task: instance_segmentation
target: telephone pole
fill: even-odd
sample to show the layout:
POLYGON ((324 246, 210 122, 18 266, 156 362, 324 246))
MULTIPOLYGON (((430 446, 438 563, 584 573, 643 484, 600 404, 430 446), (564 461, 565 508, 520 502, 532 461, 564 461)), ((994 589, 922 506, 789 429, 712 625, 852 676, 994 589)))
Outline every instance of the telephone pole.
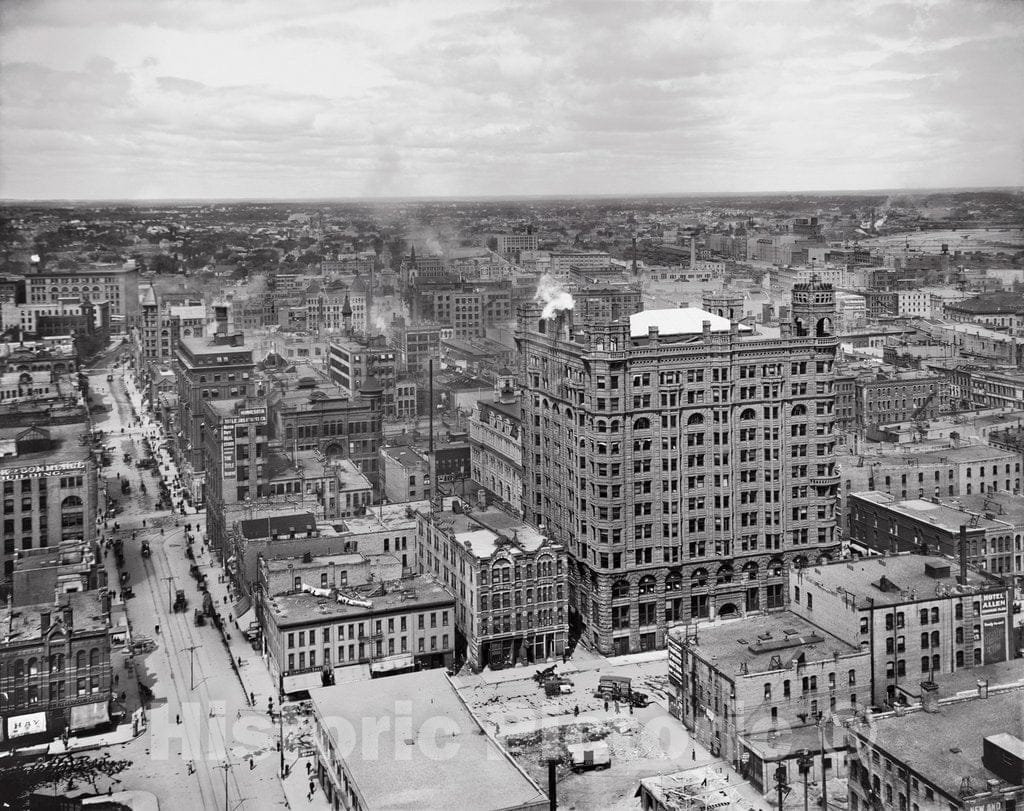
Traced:
POLYGON ((190 691, 194 689, 194 651, 201 646, 194 645, 185 649, 190 652, 190 691))

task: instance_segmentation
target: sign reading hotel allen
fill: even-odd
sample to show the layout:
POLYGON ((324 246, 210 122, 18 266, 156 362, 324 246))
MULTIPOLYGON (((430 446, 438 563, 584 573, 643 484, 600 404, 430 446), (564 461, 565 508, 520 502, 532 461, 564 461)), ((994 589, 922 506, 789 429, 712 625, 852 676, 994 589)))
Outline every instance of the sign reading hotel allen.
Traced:
POLYGON ((0 481, 22 479, 41 478, 79 471, 85 471, 86 463, 81 461, 52 465, 40 465, 0 469, 0 481))

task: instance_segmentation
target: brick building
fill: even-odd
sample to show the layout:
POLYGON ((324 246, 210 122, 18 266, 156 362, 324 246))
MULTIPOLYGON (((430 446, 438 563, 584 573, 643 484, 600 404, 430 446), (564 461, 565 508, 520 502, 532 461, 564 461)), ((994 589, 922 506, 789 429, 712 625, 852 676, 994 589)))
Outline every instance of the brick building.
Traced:
POLYGON ((524 509, 526 518, 566 546, 571 557, 569 607, 584 639, 605 654, 664 647, 666 630, 677 622, 784 606, 786 566, 802 566, 835 553, 835 500, 840 476, 835 467, 834 302, 831 286, 804 283, 793 288, 793 321, 784 325, 782 337, 768 338, 741 324, 742 299, 728 296, 706 298, 704 307, 645 311, 614 321, 576 321, 572 310, 542 320, 540 306, 522 306, 516 339, 520 349, 523 396, 524 509))
POLYGON ((103 590, 69 593, 39 604, 0 608, 0 690, 0 748, 21 747, 55 739, 66 729, 70 734, 108 723, 112 685, 109 594, 103 590))
POLYGON ((539 662, 562 654, 568 639, 567 586, 567 559, 564 547, 514 516, 494 507, 470 508, 465 503, 453 498, 445 510, 422 510, 418 511, 417 550, 420 571, 434 575, 456 598, 456 624, 461 634, 455 655, 475 667, 502 667, 518 662, 539 662))

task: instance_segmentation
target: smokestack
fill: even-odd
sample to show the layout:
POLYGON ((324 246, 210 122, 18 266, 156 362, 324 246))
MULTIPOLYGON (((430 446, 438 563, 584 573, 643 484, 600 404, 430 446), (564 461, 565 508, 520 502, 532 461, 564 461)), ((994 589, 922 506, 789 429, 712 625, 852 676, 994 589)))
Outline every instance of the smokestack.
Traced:
POLYGON ((632 239, 632 272, 634 276, 637 275, 637 240, 635 236, 632 239))
POLYGON ((966 585, 967 581, 967 525, 960 525, 959 530, 959 554, 960 572, 959 581, 960 585, 966 585))
POLYGON ((692 270, 695 268, 696 256, 695 237, 692 236, 690 240, 690 269, 692 270))

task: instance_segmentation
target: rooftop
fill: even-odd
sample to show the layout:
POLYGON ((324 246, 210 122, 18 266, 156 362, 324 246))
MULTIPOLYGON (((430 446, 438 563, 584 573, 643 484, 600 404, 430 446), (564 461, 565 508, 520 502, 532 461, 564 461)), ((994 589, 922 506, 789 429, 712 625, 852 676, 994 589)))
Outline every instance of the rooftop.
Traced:
MULTIPOLYGON (((399 611, 404 612, 434 606, 446 606, 454 603, 454 598, 445 588, 428 576, 421 575, 388 584, 385 593, 374 596, 366 593, 367 589, 381 587, 379 582, 366 587, 345 589, 338 594, 360 601, 370 602, 373 606, 356 605, 340 602, 332 597, 303 592, 275 595, 269 599, 270 613, 278 625, 294 626, 341 620, 370 613, 377 614, 399 611)), ((356 556, 361 563, 363 556, 356 556)), ((315 587, 318 583, 308 583, 315 587)))
POLYGON ((710 322, 711 332, 730 332, 731 324, 729 319, 695 307, 685 307, 656 310, 645 310, 629 316, 631 338, 647 338, 650 327, 658 327, 659 336, 690 334, 699 334, 703 332, 703 322, 710 322))
POLYGON ((338 566, 357 565, 362 563, 365 559, 363 555, 356 553, 349 554, 316 555, 307 560, 301 557, 264 558, 268 569, 271 573, 312 568, 326 567, 331 564, 338 566))
MULTIPOLYGON (((978 695, 978 681, 987 681, 991 691, 1013 687, 1024 688, 1024 671, 1019 660, 1012 659, 1005 661, 956 670, 951 673, 933 673, 931 680, 938 685, 939 701, 978 695)), ((921 700, 921 690, 920 681, 909 680, 901 682, 897 687, 899 691, 910 698, 913 704, 921 700)))
POLYGON ((349 532, 356 535, 360 534, 406 528, 415 527, 416 521, 415 515, 417 510, 426 509, 429 505, 429 501, 425 500, 395 503, 374 506, 368 509, 365 516, 347 518, 337 524, 335 528, 342 532, 349 532))
POLYGON ((990 492, 941 499, 944 503, 957 506, 961 509, 983 514, 987 513, 992 514, 997 521, 1002 521, 1017 525, 1024 525, 1024 496, 1011 494, 1006 492, 990 492))
MULTIPOLYGON (((32 465, 44 465, 48 466, 78 462, 84 463, 89 457, 90 453, 88 446, 81 444, 82 437, 88 430, 83 413, 83 422, 68 424, 48 424, 38 429, 49 433, 50 446, 39 450, 31 450, 15 455, 0 456, 0 470, 19 468, 32 465)), ((0 427, 0 448, 10 446, 12 453, 16 441, 28 431, 32 431, 33 427, 0 427)))
POLYGON ((51 616, 51 625, 63 620, 63 608, 70 607, 72 611, 71 626, 74 631, 85 631, 100 630, 109 626, 109 619, 103 610, 103 606, 99 589, 89 591, 73 592, 60 595, 60 604, 56 607, 52 601, 9 608, 0 608, 0 644, 11 643, 22 643, 42 638, 41 621, 41 612, 49 612, 51 616))
MULTIPOLYGON (((698 636, 699 643, 690 647, 702 658, 710 662, 731 679, 737 674, 742 664, 753 674, 789 666, 791 662, 802 654, 808 663, 829 659, 837 652, 841 655, 854 654, 860 650, 792 613, 787 611, 777 614, 745 617, 741 622, 731 622, 701 627, 698 636)), ((672 632, 678 636, 683 629, 672 632)))
POLYGON ((286 536, 293 533, 297 535, 316 531, 317 525, 315 517, 312 513, 304 512, 297 513, 292 510, 282 511, 268 511, 266 514, 239 522, 243 537, 247 539, 260 539, 268 537, 268 528, 272 536, 286 536))
POLYGON ((961 463, 966 462, 980 462, 998 459, 1017 460, 1020 456, 1012 451, 996 448, 986 444, 973 444, 932 450, 916 455, 918 460, 934 463, 939 462, 961 463))
POLYGON ((425 456, 409 446, 401 445, 382 447, 381 452, 395 462, 405 468, 411 468, 423 466, 428 464, 428 460, 425 456))
POLYGON ((982 515, 975 520, 975 516, 962 510, 948 505, 949 499, 943 500, 948 503, 936 503, 924 499, 895 500, 887 493, 876 491, 868 491, 853 494, 862 499, 886 506, 892 511, 938 528, 950 533, 957 533, 962 525, 969 524, 973 530, 1000 529, 1006 526, 982 515))
POLYGON ((887 752, 951 797, 959 797, 962 780, 968 777, 976 791, 987 790, 987 781, 998 777, 982 765, 984 737, 1000 734, 1024 737, 1024 716, 1021 711, 1024 695, 1018 690, 989 696, 983 699, 941 704, 938 713, 918 711, 899 716, 875 719, 866 734, 874 745, 887 752))
POLYGON ((940 586, 952 593, 972 593, 979 590, 996 589, 1004 591, 1005 587, 968 568, 966 591, 961 591, 956 579, 960 571, 957 563, 946 558, 913 554, 901 554, 892 556, 869 557, 854 561, 840 561, 832 564, 809 567, 801 570, 800 577, 829 591, 850 596, 856 600, 859 608, 877 607, 914 599, 918 594, 923 601, 937 595, 940 586), (929 565, 949 569, 949 575, 945 577, 931 577, 924 569, 929 565), (887 590, 878 587, 886 579, 887 590))
POLYGON ((240 334, 233 336, 185 337, 179 338, 179 342, 192 356, 207 355, 215 355, 228 353, 253 352, 254 345, 245 341, 243 337, 240 343, 234 344, 229 341, 232 337, 237 338, 240 334))
POLYGON ((463 808, 468 804, 479 811, 527 807, 547 808, 548 800, 539 787, 490 736, 464 704, 443 670, 432 669, 346 685, 344 690, 329 687, 309 690, 316 715, 335 731, 338 727, 328 719, 341 718, 361 730, 365 717, 378 720, 377 747, 353 747, 344 756, 345 763, 368 808, 377 809, 463 808), (444 738, 440 737, 438 724, 441 720, 444 738))
POLYGON ((485 509, 473 508, 467 513, 467 502, 462 501, 462 512, 453 512, 450 507, 434 514, 433 521, 459 542, 470 549, 477 558, 488 559, 502 546, 509 541, 517 542, 524 552, 533 552, 546 542, 545 536, 536 528, 495 506, 490 506, 485 509))
POLYGON ((1012 314, 1024 311, 1024 297, 1017 293, 1007 292, 995 292, 981 295, 958 302, 945 304, 948 309, 964 312, 979 314, 1012 314))

